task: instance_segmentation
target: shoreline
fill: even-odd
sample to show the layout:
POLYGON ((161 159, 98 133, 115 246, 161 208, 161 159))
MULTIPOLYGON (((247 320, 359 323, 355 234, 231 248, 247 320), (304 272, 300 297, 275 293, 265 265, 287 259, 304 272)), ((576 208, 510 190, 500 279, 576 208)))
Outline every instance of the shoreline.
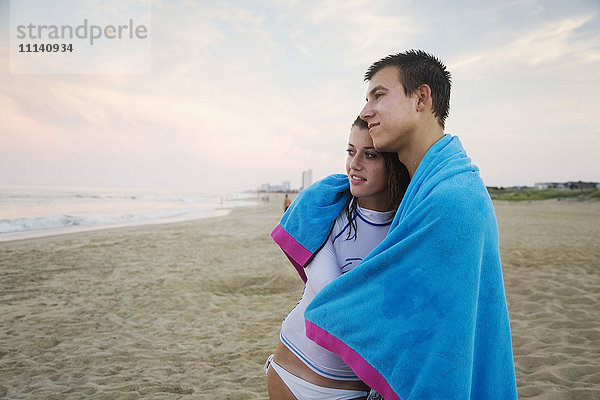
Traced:
POLYGON ((211 194, 195 192, 183 192, 159 190, 123 189, 71 187, 0 186, 0 198, 0 242, 22 239, 121 227, 170 223, 224 215, 233 208, 256 205, 259 201, 258 194, 249 192, 224 194, 211 194))
POLYGON ((227 215, 235 208, 229 208, 225 209, 211 210, 211 215, 194 217, 170 218, 162 218, 150 220, 142 220, 130 222, 72 226, 66 227, 16 232, 12 232, 0 234, 0 243, 8 243, 16 241, 24 241, 38 239, 47 239, 55 237, 70 236, 75 236, 87 233, 108 230, 113 230, 133 228, 140 228, 157 225, 177 224, 202 219, 219 218, 227 215))
POLYGON ((176 216, 147 219, 134 220, 123 222, 104 223, 66 226, 62 227, 23 231, 0 233, 0 243, 68 235, 77 235, 83 233, 97 231, 117 229, 124 229, 132 227, 142 227, 156 225, 172 224, 183 223, 202 219, 223 217, 227 215, 233 210, 238 208, 255 207, 262 203, 256 199, 238 199, 228 200, 231 206, 223 206, 219 208, 208 209, 201 212, 186 213, 176 216), (240 206, 235 206, 236 203, 244 203, 240 206))

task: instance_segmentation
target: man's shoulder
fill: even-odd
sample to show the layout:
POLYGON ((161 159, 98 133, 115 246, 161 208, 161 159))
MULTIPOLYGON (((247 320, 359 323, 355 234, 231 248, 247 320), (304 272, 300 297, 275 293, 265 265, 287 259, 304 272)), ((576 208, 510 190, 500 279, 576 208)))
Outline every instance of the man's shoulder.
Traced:
POLYGON ((493 213, 493 206, 485 185, 477 172, 463 172, 452 176, 437 183, 432 189, 428 197, 436 207, 442 212, 450 212, 454 215, 459 214, 468 214, 474 212, 479 214, 484 213, 493 213))
POLYGON ((454 197, 462 193, 470 193, 473 195, 478 196, 487 192, 486 188, 477 171, 465 171, 460 173, 449 176, 444 179, 437 181, 432 190, 435 193, 440 196, 454 197))

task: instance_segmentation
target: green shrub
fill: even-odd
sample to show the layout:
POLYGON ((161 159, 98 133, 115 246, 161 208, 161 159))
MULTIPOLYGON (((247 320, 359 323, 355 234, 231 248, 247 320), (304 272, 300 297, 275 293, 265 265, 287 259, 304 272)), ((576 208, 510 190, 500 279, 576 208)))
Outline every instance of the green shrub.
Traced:
POLYGON ((509 188, 489 188, 488 190, 492 199, 497 200, 522 201, 525 200, 536 200, 559 199, 563 198, 583 200, 594 199, 600 199, 600 189, 565 190, 555 189, 537 189, 528 187, 526 188, 517 189, 509 188))

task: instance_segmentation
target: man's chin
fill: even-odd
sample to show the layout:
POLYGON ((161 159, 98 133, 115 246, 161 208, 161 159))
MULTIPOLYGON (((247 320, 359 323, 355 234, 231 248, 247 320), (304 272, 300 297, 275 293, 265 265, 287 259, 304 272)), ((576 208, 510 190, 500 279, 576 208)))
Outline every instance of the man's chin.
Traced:
POLYGON ((374 140, 373 141, 373 145, 375 149, 376 150, 380 152, 394 152, 389 143, 385 143, 377 142, 374 140))

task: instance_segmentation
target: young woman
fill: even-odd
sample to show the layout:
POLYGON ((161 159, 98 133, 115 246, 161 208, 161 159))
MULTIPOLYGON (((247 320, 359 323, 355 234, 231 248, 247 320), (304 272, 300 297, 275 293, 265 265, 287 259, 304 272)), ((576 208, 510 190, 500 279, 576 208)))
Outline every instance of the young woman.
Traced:
MULTIPOLYGON (((266 363, 268 389, 270 398, 279 400, 294 399, 328 399, 339 400, 366 399, 369 389, 344 362, 339 356, 321 347, 306 337, 304 311, 316 294, 337 277, 351 270, 384 239, 409 181, 407 169, 399 162, 395 153, 381 153, 375 150, 365 122, 358 117, 352 126, 349 138, 346 163, 347 178, 342 176, 344 181, 344 190, 347 191, 346 178, 349 183, 350 199, 335 221, 327 241, 315 253, 304 269, 299 268, 300 274, 305 273, 306 284, 302 298, 282 323, 279 342, 274 354, 266 363)), ((324 189, 314 189, 308 193, 317 193, 330 190, 326 179, 314 185, 321 185, 324 189)), ((309 203, 310 198, 299 197, 296 201, 309 203)), ((347 310, 350 319, 352 310, 347 310)), ((275 241, 282 245, 273 234, 275 241)))

